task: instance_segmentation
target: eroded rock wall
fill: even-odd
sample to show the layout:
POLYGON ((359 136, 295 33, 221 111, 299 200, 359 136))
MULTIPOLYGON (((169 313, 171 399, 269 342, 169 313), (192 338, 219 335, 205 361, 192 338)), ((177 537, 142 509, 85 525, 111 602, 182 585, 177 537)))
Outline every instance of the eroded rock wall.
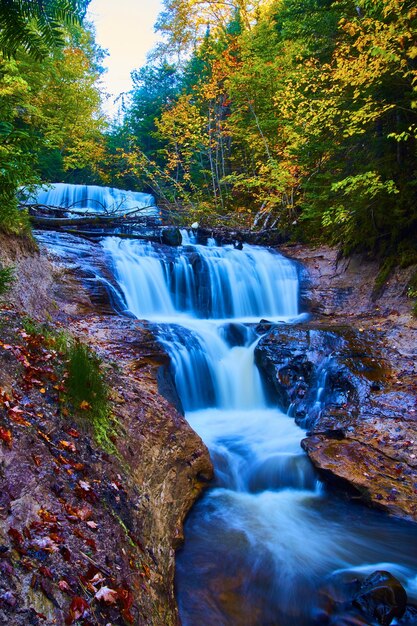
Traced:
POLYGON ((72 263, 18 239, 7 238, 0 248, 0 258, 5 265, 15 265, 17 281, 9 298, 0 305, 0 444, 1 466, 0 541, 0 622, 18 626, 75 623, 78 615, 93 623, 170 625, 179 623, 173 588, 175 550, 182 541, 182 524, 188 511, 211 475, 212 469, 206 447, 173 405, 158 394, 157 369, 168 360, 148 328, 140 322, 106 313, 105 306, 98 315, 94 309, 94 297, 87 290, 75 258, 72 263), (110 400, 115 422, 113 454, 103 449, 95 439, 91 428, 63 410, 59 399, 60 381, 50 377, 45 368, 59 366, 59 356, 39 344, 34 352, 30 346, 31 336, 24 329, 26 315, 59 330, 63 329, 87 343, 99 354, 111 394, 110 400), (36 378, 27 374, 37 368, 36 378))
POLYGON ((302 263, 302 299, 304 308, 313 314, 311 322, 293 327, 277 326, 264 336, 256 351, 257 361, 275 395, 275 399, 308 433, 302 444, 314 464, 327 479, 340 481, 352 487, 367 502, 402 517, 417 519, 417 382, 417 322, 412 313, 412 302, 407 296, 407 286, 415 267, 394 272, 377 299, 372 296, 378 265, 362 256, 340 259, 337 250, 326 247, 315 249, 304 246, 288 246, 280 251, 302 263))

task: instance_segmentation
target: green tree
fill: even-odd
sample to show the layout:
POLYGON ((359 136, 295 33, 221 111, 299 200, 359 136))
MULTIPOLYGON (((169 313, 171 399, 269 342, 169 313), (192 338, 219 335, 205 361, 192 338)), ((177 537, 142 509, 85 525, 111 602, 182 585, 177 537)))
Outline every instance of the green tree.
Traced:
POLYGON ((5 57, 11 57, 16 55, 19 48, 24 50, 35 59, 41 60, 48 56, 51 49, 65 46, 65 26, 80 24, 90 0, 1 0, 0 5, 0 50, 5 57))

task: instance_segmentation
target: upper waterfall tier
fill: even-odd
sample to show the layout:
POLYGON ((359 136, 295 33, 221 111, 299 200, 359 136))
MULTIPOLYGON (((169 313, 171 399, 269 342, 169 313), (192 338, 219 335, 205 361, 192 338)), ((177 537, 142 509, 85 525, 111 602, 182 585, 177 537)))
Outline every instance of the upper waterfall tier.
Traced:
POLYGON ((55 207, 66 208, 78 211, 107 212, 117 212, 122 213, 142 209, 144 215, 157 215, 157 210, 153 196, 149 194, 122 190, 110 187, 105 187, 93 185, 80 185, 61 183, 54 183, 50 188, 41 187, 28 198, 26 202, 55 207))
POLYGON ((110 237, 103 242, 104 247, 111 256, 118 281, 124 294, 129 311, 139 318, 163 320, 164 318, 225 319, 257 321, 261 318, 276 319, 289 319, 298 316, 298 294, 299 288, 297 270, 295 264, 280 255, 262 248, 246 246, 241 251, 229 246, 220 247, 216 246, 189 245, 174 250, 138 241, 126 240, 110 237))

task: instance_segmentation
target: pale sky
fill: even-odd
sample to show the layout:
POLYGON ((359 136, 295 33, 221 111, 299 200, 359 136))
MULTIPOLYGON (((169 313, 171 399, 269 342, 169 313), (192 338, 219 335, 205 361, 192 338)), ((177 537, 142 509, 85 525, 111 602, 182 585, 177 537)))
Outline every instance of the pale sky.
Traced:
POLYGON ((104 108, 109 113, 117 113, 117 107, 113 103, 114 98, 122 92, 128 91, 131 87, 130 72, 138 68, 145 63, 147 53, 153 47, 157 39, 153 29, 158 15, 162 8, 162 0, 92 0, 89 7, 88 17, 95 24, 97 44, 108 50, 109 55, 106 59, 104 64, 108 69, 102 80, 106 89, 112 95, 104 108))

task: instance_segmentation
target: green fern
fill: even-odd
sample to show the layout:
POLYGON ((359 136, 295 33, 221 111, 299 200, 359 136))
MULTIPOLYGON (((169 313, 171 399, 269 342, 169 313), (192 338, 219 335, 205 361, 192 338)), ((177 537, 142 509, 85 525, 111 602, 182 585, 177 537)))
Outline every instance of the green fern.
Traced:
POLYGON ((45 58, 51 49, 64 46, 65 38, 63 27, 80 23, 90 0, 0 0, 0 51, 8 58, 16 56, 18 49, 22 47, 30 56, 39 61, 45 58))

